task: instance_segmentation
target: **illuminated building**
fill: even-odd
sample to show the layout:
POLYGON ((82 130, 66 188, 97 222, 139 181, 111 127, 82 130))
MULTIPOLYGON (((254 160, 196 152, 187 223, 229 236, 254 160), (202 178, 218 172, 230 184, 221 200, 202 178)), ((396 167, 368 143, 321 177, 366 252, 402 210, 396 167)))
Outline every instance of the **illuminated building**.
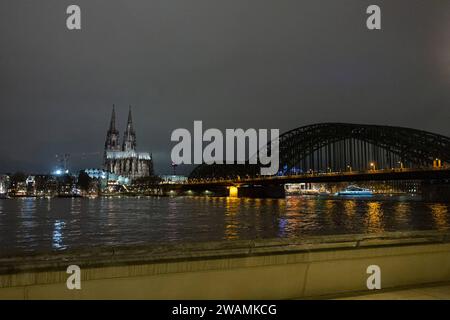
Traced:
POLYGON ((158 176, 161 178, 161 183, 166 184, 171 184, 182 183, 187 182, 188 178, 186 176, 178 175, 162 175, 158 176))
POLYGON ((105 181, 107 185, 108 184, 129 185, 130 183, 130 179, 124 176, 121 176, 114 173, 108 172, 104 170, 98 169, 84 169, 85 173, 88 174, 89 177, 93 179, 97 179, 101 181, 105 181))
POLYGON ((112 173, 118 176, 129 178, 131 180, 139 178, 151 176, 153 173, 153 164, 151 155, 146 152, 136 152, 136 136, 132 121, 131 106, 129 111, 127 124, 123 139, 122 145, 120 145, 120 141, 119 132, 116 128, 115 119, 115 110, 113 105, 113 107, 110 125, 105 143, 104 156, 104 170, 112 173))
POLYGON ((36 181, 35 176, 28 176, 25 181, 26 185, 27 194, 30 195, 34 195, 36 192, 36 181))
POLYGON ((7 175, 0 175, 0 196, 6 195, 9 187, 10 181, 10 177, 7 175))

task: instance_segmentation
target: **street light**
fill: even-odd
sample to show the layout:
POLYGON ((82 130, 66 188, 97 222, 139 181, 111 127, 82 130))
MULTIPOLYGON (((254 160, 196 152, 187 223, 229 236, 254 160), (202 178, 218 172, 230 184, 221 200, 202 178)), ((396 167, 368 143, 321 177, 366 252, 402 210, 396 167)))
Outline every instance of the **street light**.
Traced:
POLYGON ((436 158, 434 162, 433 160, 433 167, 435 167, 440 168, 441 166, 441 160, 437 158, 436 158))
POLYGON ((373 162, 370 163, 370 168, 373 170, 375 170, 375 163, 373 162))

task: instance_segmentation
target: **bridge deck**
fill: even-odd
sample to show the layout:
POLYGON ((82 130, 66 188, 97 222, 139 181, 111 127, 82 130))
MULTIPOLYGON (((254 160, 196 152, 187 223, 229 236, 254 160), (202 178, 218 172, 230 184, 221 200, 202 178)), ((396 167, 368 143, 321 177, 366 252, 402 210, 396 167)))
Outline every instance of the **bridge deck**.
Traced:
POLYGON ((190 181, 179 185, 200 186, 217 186, 244 185, 248 184, 259 185, 282 184, 288 183, 315 182, 323 183, 330 182, 370 181, 399 180, 425 180, 450 179, 450 167, 443 167, 440 168, 406 169, 408 168, 398 169, 370 170, 371 171, 351 171, 345 172, 313 173, 279 176, 265 176, 231 179, 204 179, 196 181, 190 181))

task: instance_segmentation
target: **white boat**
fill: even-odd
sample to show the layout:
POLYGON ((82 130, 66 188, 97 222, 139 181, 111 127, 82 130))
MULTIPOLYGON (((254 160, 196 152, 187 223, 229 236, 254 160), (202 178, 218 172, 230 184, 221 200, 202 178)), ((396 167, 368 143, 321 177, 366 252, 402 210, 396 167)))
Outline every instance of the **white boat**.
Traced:
POLYGON ((372 191, 368 189, 362 188, 352 185, 351 185, 346 188, 336 193, 336 195, 341 196, 372 196, 373 194, 373 192, 372 191))
POLYGON ((310 188, 308 189, 307 185, 304 183, 297 183, 295 184, 286 184, 285 186, 285 190, 287 194, 296 195, 312 195, 316 196, 321 195, 328 195, 329 193, 328 191, 323 188, 318 189, 316 188, 310 188))

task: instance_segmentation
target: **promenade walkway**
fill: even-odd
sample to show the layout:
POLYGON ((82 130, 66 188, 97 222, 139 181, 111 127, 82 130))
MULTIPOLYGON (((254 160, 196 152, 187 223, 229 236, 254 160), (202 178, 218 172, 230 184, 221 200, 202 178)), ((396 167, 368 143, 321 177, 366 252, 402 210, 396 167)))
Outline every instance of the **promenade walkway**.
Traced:
POLYGON ((393 290, 377 292, 372 294, 367 294, 347 297, 338 299, 343 300, 386 300, 450 300, 450 283, 445 285, 427 286, 408 289, 397 290, 393 290))

